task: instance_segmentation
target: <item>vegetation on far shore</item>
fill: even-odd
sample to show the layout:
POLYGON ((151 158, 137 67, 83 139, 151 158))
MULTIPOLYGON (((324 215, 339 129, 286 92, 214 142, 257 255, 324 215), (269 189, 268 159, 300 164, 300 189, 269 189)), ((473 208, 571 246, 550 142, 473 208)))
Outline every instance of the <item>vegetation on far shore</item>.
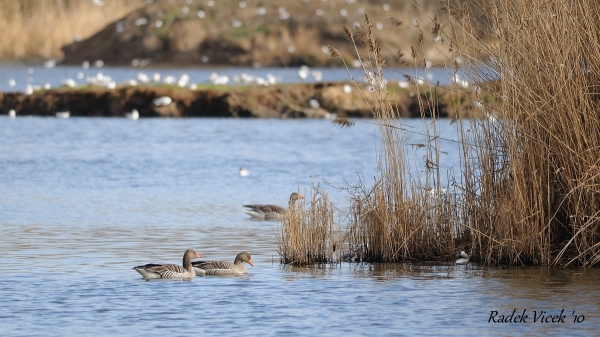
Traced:
POLYGON ((0 60, 58 59, 63 57, 61 50, 63 46, 77 40, 82 40, 91 36, 111 22, 142 6, 146 0, 108 0, 98 1, 103 6, 99 6, 90 0, 0 0, 0 30, 2 34, 0 41, 0 60))
MULTIPOLYGON (((391 66, 399 65, 395 56, 397 46, 405 48, 418 41, 418 29, 400 32, 392 31, 395 24, 388 16, 393 15, 406 22, 420 22, 422 29, 430 30, 432 26, 427 17, 437 5, 437 0, 421 0, 424 11, 417 10, 408 2, 380 0, 312 0, 283 2, 275 0, 214 1, 196 0, 84 0, 2 0, 0 4, 0 31, 4 32, 0 44, 0 60, 46 58, 62 59, 65 64, 80 65, 85 61, 92 62, 102 60, 107 66, 262 66, 340 66, 339 62, 329 57, 326 45, 334 44, 347 54, 349 62, 361 67, 351 54, 352 46, 338 28, 343 25, 352 26, 361 24, 364 13, 368 13, 374 21, 375 30, 390 33, 381 36, 386 46, 382 52, 391 66)), ((427 51, 430 61, 443 60, 446 52, 432 48, 427 51)))

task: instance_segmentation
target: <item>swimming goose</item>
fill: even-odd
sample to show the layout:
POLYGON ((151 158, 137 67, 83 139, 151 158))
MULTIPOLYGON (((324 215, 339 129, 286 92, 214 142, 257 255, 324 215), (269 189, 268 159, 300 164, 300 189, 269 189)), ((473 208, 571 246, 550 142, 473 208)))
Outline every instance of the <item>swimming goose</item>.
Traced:
POLYGON ((196 273, 196 275, 202 276, 209 275, 245 275, 248 271, 244 263, 245 262, 253 266, 250 254, 247 252, 240 252, 236 257, 233 263, 226 261, 200 261, 192 262, 192 266, 196 273))
POLYGON ((184 254, 183 259, 183 267, 175 264, 148 264, 134 267, 135 270, 142 275, 145 280, 162 278, 167 279, 193 279, 196 275, 194 268, 192 266, 192 261, 193 259, 202 257, 201 254, 197 253, 192 249, 187 249, 184 254))
MULTIPOLYGON (((242 205, 250 210, 242 210, 253 218, 267 220, 281 220, 283 216, 288 210, 284 208, 276 205, 253 204, 249 205, 242 205)), ((296 200, 301 199, 305 197, 296 192, 295 192, 290 195, 289 203, 288 207, 290 208, 294 207, 296 200)))
POLYGON ((467 264, 469 261, 469 256, 465 251, 461 250, 461 251, 457 253, 457 259, 455 262, 455 264, 460 265, 467 264))

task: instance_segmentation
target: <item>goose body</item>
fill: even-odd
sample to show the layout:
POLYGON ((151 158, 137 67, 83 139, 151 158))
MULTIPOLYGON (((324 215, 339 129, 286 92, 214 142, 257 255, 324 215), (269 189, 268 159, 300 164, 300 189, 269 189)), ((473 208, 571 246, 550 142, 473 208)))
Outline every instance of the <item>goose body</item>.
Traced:
POLYGON ((183 260, 183 267, 175 264, 148 264, 134 267, 133 269, 142 275, 144 279, 148 280, 151 279, 191 279, 195 278, 196 274, 192 264, 192 259, 203 257, 192 249, 189 249, 184 253, 183 260))
MULTIPOLYGON (((283 216, 287 211, 287 209, 276 205, 262 204, 252 204, 248 205, 243 205, 243 207, 249 208, 243 211, 251 216, 252 218, 266 220, 281 220, 283 216)), ((303 199, 305 197, 296 192, 295 192, 290 195, 289 203, 288 207, 295 207, 295 202, 299 199, 303 199)))
POLYGON ((196 275, 202 276, 213 275, 245 275, 248 271, 244 263, 249 263, 252 267, 253 265, 250 254, 246 252, 240 252, 236 257, 233 263, 226 261, 200 261, 192 262, 192 266, 196 273, 196 275))
POLYGON ((457 259, 455 262, 455 264, 460 265, 464 265, 468 263, 469 261, 469 256, 467 253, 462 250, 457 254, 457 259))

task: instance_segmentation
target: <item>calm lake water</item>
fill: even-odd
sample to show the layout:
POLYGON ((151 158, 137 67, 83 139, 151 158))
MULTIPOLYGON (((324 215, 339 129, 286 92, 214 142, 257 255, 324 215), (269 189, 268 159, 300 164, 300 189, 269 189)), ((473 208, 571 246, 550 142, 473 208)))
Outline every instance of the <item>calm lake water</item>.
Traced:
MULTIPOLYGON (((369 120, 358 121, 351 129, 343 129, 325 120, 162 119, 81 118, 66 119, 31 117, 11 119, 0 116, 0 231, 0 264, 3 270, 0 279, 0 329, 2 336, 187 336, 191 335, 262 336, 415 336, 522 336, 596 336, 600 330, 600 270, 557 270, 550 268, 492 268, 474 264, 463 266, 419 263, 387 264, 346 263, 299 268, 279 265, 277 250, 277 222, 252 221, 241 209, 244 203, 273 203, 285 205, 291 192, 298 190, 309 196, 311 183, 322 186, 342 212, 349 207, 345 194, 323 182, 338 186, 356 182, 361 175, 369 183, 376 173, 378 133, 369 120), (242 250, 250 251, 255 265, 244 277, 199 277, 192 281, 144 281, 131 267, 146 263, 180 263, 185 248, 194 248, 208 259, 231 259, 242 250), (527 320, 519 323, 487 323, 492 312, 508 317, 515 309, 519 315, 526 309, 527 320), (534 323, 534 311, 556 316, 564 309, 564 323, 534 323), (251 170, 248 177, 237 176, 240 165, 251 170)), ((459 166, 456 143, 444 142, 442 163, 445 168, 459 166)), ((441 121, 442 138, 456 138, 454 125, 441 121)), ((418 130, 422 121, 407 121, 418 130)), ((423 154, 415 150, 414 158, 422 158, 423 154)))

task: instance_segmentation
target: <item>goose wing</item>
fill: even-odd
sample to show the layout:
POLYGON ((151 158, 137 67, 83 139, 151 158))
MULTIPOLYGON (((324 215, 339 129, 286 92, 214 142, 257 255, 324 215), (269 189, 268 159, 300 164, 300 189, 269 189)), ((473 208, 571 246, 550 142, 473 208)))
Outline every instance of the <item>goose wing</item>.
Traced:
POLYGON ((231 269, 235 267, 235 266, 232 262, 224 261, 195 261, 197 262, 192 262, 192 266, 196 268, 207 270, 222 269, 231 269))
POLYGON ((189 278, 190 276, 188 271, 182 267, 178 265, 174 264, 145 264, 147 265, 138 266, 133 268, 146 278, 189 278))

